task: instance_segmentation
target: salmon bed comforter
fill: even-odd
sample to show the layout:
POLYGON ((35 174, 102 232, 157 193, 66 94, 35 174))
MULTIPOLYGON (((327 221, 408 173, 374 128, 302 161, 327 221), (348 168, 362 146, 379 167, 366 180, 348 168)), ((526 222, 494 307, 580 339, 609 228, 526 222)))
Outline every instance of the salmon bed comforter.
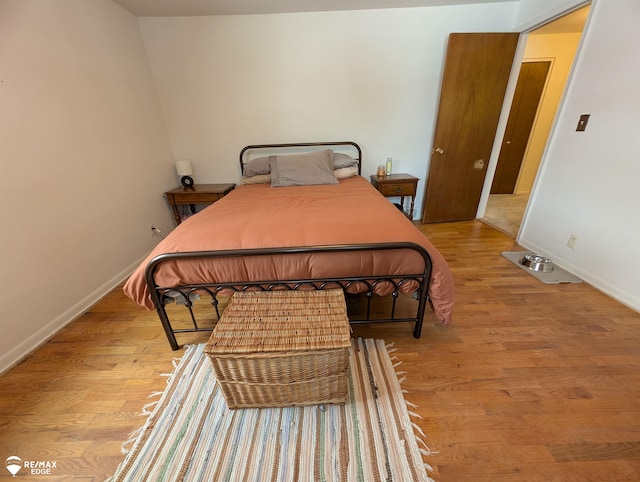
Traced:
MULTIPOLYGON (((157 245, 126 282, 124 290, 129 297, 144 307, 152 309, 153 305, 145 279, 145 270, 148 262, 156 256, 165 253, 258 248, 377 243, 412 242, 423 246, 430 255, 433 264, 429 295, 434 312, 441 322, 449 323, 453 312, 454 284, 451 272, 445 260, 429 241, 389 200, 385 198, 363 177, 355 176, 330 185, 295 186, 273 188, 270 184, 251 184, 240 186, 220 200, 183 222, 157 245)), ((419 254, 410 250, 339 253, 288 254, 265 257, 168 261, 159 266, 154 279, 159 286, 167 287, 204 282, 258 280, 280 280, 389 274, 413 274, 422 269, 423 261, 419 254)), ((417 289, 416 283, 402 287, 408 291, 417 289)), ((385 295, 385 287, 380 287, 378 294, 385 295)))

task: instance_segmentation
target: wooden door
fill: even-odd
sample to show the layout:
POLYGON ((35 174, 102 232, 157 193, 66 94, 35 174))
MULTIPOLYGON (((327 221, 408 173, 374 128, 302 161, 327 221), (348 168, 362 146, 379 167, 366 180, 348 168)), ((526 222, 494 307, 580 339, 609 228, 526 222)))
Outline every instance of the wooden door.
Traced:
POLYGON ((449 37, 432 153, 425 190, 422 218, 423 223, 469 220, 475 219, 504 98, 519 37, 518 33, 475 33, 467 34, 453 33, 449 37))
POLYGON ((491 190, 491 194, 512 194, 514 191, 540 101, 550 66, 550 61, 526 62, 522 64, 510 112, 491 190))

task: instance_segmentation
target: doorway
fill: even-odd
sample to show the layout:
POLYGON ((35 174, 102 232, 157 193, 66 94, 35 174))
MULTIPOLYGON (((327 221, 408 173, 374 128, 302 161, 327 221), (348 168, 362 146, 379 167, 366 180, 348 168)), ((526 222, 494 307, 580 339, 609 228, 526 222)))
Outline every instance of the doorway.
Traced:
POLYGON ((525 61, 521 65, 517 84, 509 115, 495 173, 492 181, 491 194, 513 194, 514 192, 528 143, 547 79, 551 61, 525 61))
MULTIPOLYGON (((489 193, 484 210, 481 203, 479 211, 481 220, 516 240, 533 185, 563 91, 584 27, 590 6, 586 6, 528 33, 522 64, 533 62, 550 62, 549 73, 525 147, 512 192, 489 193)), ((505 139, 509 140, 506 131, 505 139)))
POLYGON ((513 238, 517 236, 524 212, 529 198, 529 193, 516 193, 516 186, 539 108, 551 65, 551 60, 523 61, 521 66, 513 99, 492 184, 489 198, 485 212, 484 221, 513 238))

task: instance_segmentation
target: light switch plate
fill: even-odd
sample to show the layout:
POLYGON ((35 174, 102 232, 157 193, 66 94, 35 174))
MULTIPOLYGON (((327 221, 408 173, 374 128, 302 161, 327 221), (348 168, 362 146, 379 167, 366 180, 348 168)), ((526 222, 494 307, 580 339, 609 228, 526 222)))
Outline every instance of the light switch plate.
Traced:
POLYGON ((590 114, 584 114, 582 115, 581 115, 577 126, 576 131, 585 131, 586 129, 587 124, 590 117, 590 114))

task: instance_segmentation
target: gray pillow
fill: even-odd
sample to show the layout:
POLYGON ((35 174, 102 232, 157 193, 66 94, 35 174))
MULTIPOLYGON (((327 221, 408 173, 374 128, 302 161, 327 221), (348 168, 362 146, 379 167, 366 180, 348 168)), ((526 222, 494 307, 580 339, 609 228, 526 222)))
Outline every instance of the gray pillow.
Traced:
POLYGON ((333 173, 334 169, 333 152, 330 148, 325 150, 305 154, 281 156, 276 156, 270 161, 271 175, 271 183, 272 187, 277 187, 303 185, 336 184, 339 182, 335 177, 333 173))
POLYGON ((244 169, 243 176, 248 177, 253 177, 251 176, 270 174, 270 160, 277 156, 268 156, 254 159, 244 164, 244 169))
POLYGON ((335 151, 333 156, 334 160, 334 169, 340 169, 348 167, 357 166, 358 160, 351 157, 345 154, 341 153, 335 153, 335 151))

